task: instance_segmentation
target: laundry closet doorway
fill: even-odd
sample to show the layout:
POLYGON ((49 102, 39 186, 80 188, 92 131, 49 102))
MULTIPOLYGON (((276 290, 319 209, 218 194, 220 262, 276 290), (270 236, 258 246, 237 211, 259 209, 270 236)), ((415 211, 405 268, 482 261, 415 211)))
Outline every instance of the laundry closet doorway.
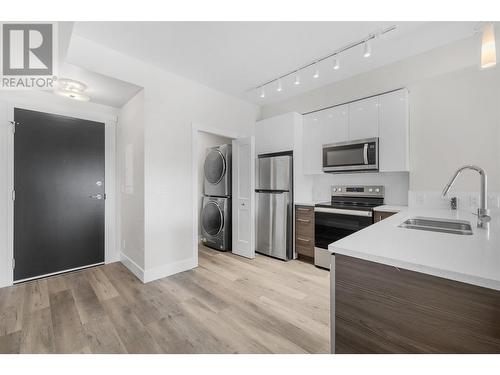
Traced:
POLYGON ((243 137, 230 131, 192 124, 193 188, 193 255, 197 260, 199 244, 204 244, 217 250, 229 251, 235 254, 249 258, 255 258, 255 208, 254 204, 255 168, 255 152, 254 137, 243 137))

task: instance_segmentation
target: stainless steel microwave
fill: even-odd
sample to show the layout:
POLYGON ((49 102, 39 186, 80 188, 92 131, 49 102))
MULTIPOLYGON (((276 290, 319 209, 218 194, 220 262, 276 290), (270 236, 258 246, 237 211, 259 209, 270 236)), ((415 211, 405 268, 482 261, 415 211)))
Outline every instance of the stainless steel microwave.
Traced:
POLYGON ((370 138, 323 145, 323 171, 331 173, 350 172, 361 172, 378 171, 379 167, 379 138, 370 138))

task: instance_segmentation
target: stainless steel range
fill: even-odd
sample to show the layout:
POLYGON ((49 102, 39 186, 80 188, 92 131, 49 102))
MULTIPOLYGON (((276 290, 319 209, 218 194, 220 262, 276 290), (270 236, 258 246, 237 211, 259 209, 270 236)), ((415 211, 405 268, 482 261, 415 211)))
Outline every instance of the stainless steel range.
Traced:
POLYGON ((328 251, 328 245, 355 232, 368 226, 373 223, 373 208, 384 204, 384 186, 332 186, 331 201, 315 205, 315 252, 314 261, 316 266, 326 268, 330 268, 330 254, 328 251))

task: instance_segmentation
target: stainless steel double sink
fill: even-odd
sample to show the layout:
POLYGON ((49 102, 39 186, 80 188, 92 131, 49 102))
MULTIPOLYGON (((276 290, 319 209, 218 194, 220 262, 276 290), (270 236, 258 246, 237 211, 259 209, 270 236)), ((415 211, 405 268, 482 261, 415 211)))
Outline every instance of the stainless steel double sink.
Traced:
POLYGON ((403 228, 437 232, 447 233, 461 235, 471 235, 473 234, 471 225, 469 221, 461 220, 442 219, 438 218, 418 217, 413 217, 406 220, 406 221, 399 225, 399 227, 403 228))

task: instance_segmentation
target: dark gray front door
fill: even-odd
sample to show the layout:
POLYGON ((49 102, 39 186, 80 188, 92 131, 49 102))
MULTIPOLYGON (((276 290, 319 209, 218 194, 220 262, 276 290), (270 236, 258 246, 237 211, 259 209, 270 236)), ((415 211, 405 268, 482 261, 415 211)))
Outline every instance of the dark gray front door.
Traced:
POLYGON ((14 214, 14 254, 15 262, 14 281, 104 262, 105 158, 105 131, 104 124, 90 121, 22 109, 14 108, 14 119, 17 124, 14 139, 14 185, 15 191, 14 214))

